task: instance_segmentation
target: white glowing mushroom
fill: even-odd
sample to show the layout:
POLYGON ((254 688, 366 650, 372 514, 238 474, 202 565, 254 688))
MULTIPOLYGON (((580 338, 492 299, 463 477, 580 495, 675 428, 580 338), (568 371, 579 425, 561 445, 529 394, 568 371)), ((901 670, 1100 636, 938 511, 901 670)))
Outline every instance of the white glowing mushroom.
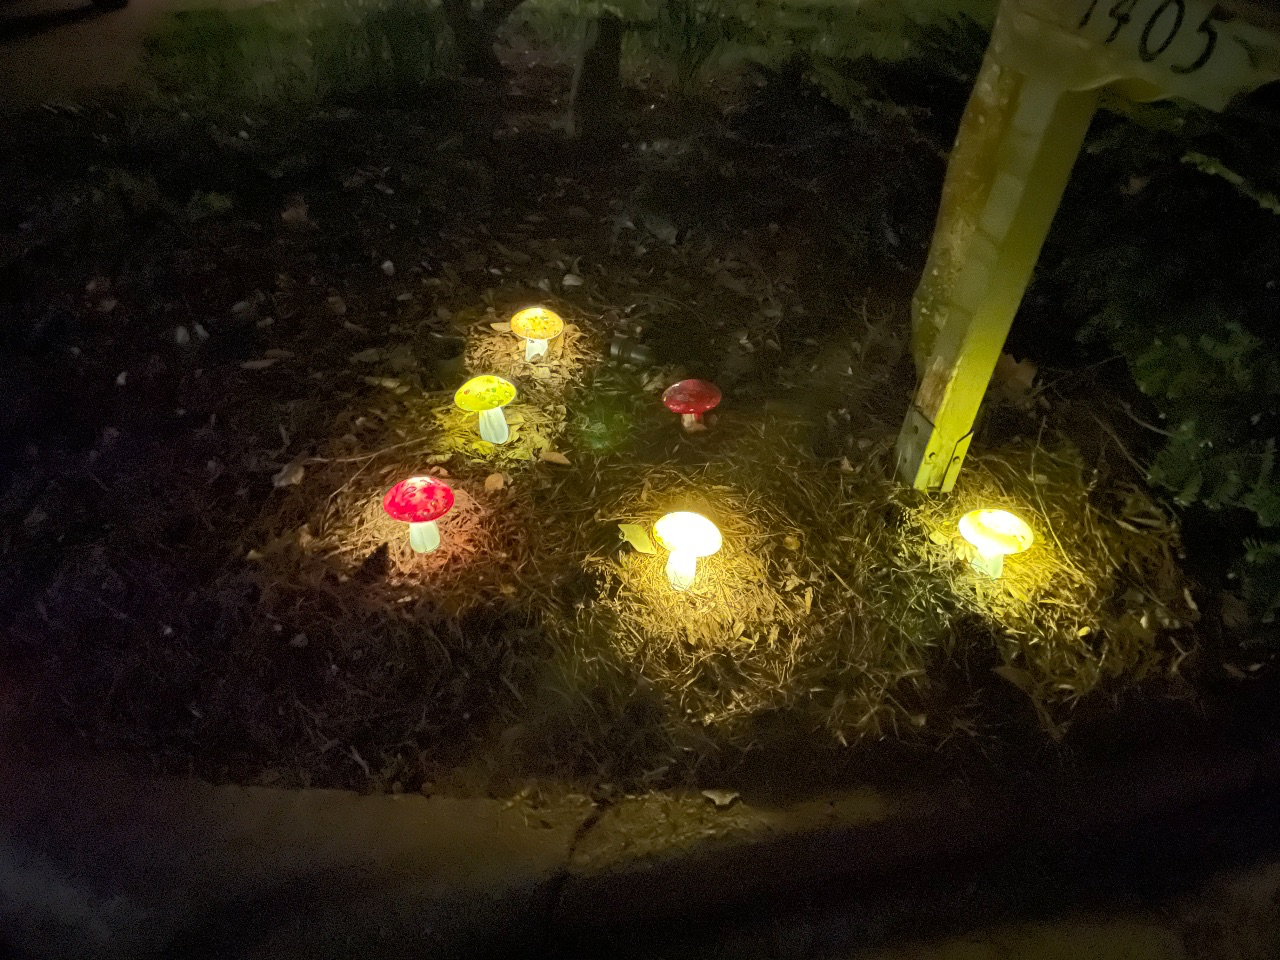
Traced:
POLYGON ((1002 575, 1004 557, 1023 552, 1034 543, 1034 535, 1028 524, 1016 515, 1004 510, 976 510, 963 515, 958 524, 961 535, 975 548, 977 554, 971 561, 975 570, 989 577, 998 578, 1002 575))
POLYGON ((562 333, 564 326, 562 318, 554 312, 542 307, 532 307, 517 312, 510 321, 512 333, 525 340, 525 360, 530 363, 535 357, 546 355, 550 339, 554 339, 562 333))
POLYGON ((516 386, 505 379, 491 375, 481 375, 468 380, 455 394, 455 403, 462 410, 479 413, 478 425, 480 436, 485 440, 498 445, 506 443, 511 434, 502 409, 516 397, 516 386))
POLYGON ((679 591, 689 590, 696 577, 698 559, 718 553, 722 545, 722 536, 715 524, 698 513, 682 511, 668 514, 657 521, 654 528, 655 535, 660 544, 671 552, 666 567, 666 575, 673 588, 679 591))

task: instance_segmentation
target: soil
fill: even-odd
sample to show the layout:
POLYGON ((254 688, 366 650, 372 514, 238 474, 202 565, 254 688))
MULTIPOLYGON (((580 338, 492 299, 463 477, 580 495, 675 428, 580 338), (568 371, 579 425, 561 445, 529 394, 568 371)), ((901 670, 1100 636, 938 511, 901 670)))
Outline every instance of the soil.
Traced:
MULTIPOLYGON (((726 392, 725 414, 764 407, 807 421, 813 455, 835 462, 862 449, 839 415, 849 403, 850 327, 869 316, 902 336, 933 223, 948 143, 966 92, 908 68, 878 70, 876 96, 906 109, 849 117, 794 77, 743 77, 709 101, 632 88, 623 143, 591 150, 566 141, 558 127, 567 71, 540 63, 495 84, 461 83, 394 106, 252 113, 184 112, 125 103, 11 115, 0 134, 0 365, 0 497, 5 575, 0 581, 5 701, 25 732, 146 757, 156 768, 222 780, 392 790, 476 790, 513 773, 494 753, 540 690, 532 666, 548 656, 538 625, 497 591, 464 608, 428 610, 401 632, 312 634, 298 627, 309 611, 349 609, 361 585, 396 573, 397 556, 372 548, 353 574, 311 583, 271 577, 265 530, 281 527, 294 486, 336 503, 345 486, 306 487, 335 465, 358 463, 395 444, 393 408, 408 391, 451 388, 465 326, 542 291, 599 342, 617 333, 643 340, 661 370, 714 379, 726 392), (380 351, 391 341, 410 345, 401 365, 380 351), (373 372, 359 357, 372 350, 386 366, 373 372), (803 307, 780 319, 768 304, 803 307)), ((676 765, 655 763, 644 746, 650 706, 638 690, 610 723, 633 756, 578 762, 565 773, 599 786, 746 781, 794 791, 854 773, 901 780, 939 749, 938 739, 843 748, 812 728, 787 731, 785 752, 706 751, 676 765)), ((943 763, 967 770, 1007 757, 1058 762, 1025 698, 978 663, 972 671, 938 665, 940 697, 982 699, 983 735, 947 734, 943 763)), ((1078 708, 1079 748, 1105 750, 1176 723, 1212 731, 1223 716, 1212 670, 1198 691, 1162 679, 1121 698, 1118 685, 1078 708)), ((880 415, 890 438, 913 387, 910 365, 900 352, 862 405, 880 415)), ((988 437, 1026 426, 1026 411, 991 416, 988 437)))

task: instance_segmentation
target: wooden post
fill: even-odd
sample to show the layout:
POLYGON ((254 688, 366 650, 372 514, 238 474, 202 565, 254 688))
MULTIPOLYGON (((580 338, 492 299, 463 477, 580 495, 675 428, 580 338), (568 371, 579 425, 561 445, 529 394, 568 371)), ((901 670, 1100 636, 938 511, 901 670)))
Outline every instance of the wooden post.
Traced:
POLYGON ((1231 18, 1205 0, 1002 0, 990 46, 957 135, 927 265, 913 300, 913 353, 921 380, 897 443, 897 476, 917 489, 947 492, 953 487, 967 452, 979 407, 1086 134, 1101 88, 1108 85, 1137 100, 1179 96, 1218 111, 1235 95, 1280 76, 1280 37, 1246 14, 1231 18))

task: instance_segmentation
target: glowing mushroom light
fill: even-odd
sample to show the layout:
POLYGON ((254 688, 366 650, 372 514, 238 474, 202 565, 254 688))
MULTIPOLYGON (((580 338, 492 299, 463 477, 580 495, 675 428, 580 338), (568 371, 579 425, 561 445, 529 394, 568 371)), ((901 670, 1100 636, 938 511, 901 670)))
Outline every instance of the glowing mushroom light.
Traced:
POLYGON ((491 375, 481 375, 468 380, 455 394, 455 403, 461 410, 479 413, 478 427, 481 438, 489 442, 500 445, 508 441, 511 434, 502 409, 516 397, 516 386, 505 379, 491 375))
POLYGON ((1025 552, 1034 543, 1034 535, 1027 523, 1017 516, 1005 510, 977 510, 966 514, 959 520, 959 532, 976 549, 977 554, 972 561, 973 568, 980 573, 993 578, 1002 576, 1004 556, 1025 552))
POLYGON ((718 553, 722 545, 722 536, 716 525, 700 514, 682 511, 667 514, 655 523, 654 532, 659 543, 671 552, 666 567, 667 578, 675 590, 684 591, 691 587, 696 577, 698 559, 718 553))
POLYGON ((687 379, 673 384, 664 391, 662 398, 664 404, 670 411, 681 415, 682 425, 687 432, 706 428, 703 422, 703 415, 720 404, 722 396, 720 389, 713 383, 696 379, 687 379))
POLYGON ((517 312, 510 321, 512 333, 525 340, 525 361, 530 362, 534 359, 547 353, 549 341, 558 337, 562 333, 564 326, 562 318, 554 312, 541 307, 532 307, 517 312))
POLYGON ((449 485, 433 477, 419 476, 409 478, 396 484, 384 495, 383 506, 388 516, 395 520, 408 523, 410 545, 416 553, 431 553, 439 547, 441 541, 436 521, 450 511, 454 504, 454 493, 449 485))

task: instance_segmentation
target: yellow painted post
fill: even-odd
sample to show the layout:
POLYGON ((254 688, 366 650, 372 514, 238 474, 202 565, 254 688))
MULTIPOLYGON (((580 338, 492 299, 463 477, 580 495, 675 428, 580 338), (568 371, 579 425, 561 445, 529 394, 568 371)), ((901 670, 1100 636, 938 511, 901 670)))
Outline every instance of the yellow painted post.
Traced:
POLYGON ((896 447, 898 477, 917 489, 950 491, 964 462, 979 407, 1081 147, 1102 86, 1139 100, 1179 96, 1219 110, 1236 94, 1280 76, 1280 27, 1247 4, 1236 3, 1237 16, 1206 0, 1003 0, 984 62, 957 135, 926 268, 913 300, 913 353, 921 380, 896 447))

